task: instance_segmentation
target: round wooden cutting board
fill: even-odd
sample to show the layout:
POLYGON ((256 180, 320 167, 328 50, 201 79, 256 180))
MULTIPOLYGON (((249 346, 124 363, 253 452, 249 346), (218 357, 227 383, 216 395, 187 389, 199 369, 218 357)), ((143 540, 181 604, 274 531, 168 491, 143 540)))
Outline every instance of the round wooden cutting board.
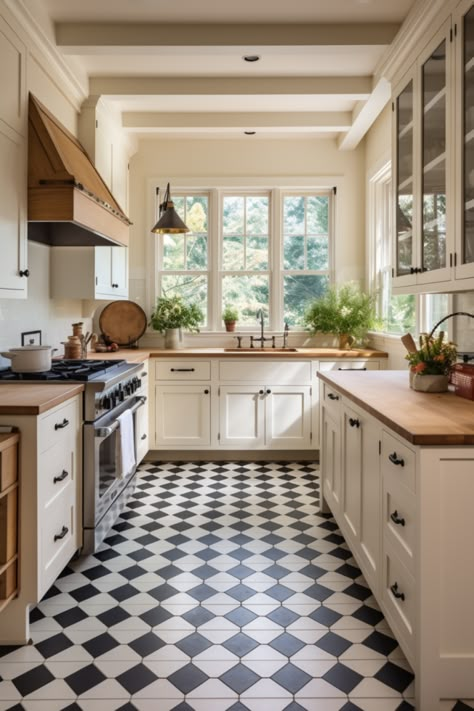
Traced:
POLYGON ((105 307, 99 317, 99 324, 101 331, 110 342, 114 342, 121 346, 127 346, 136 345, 136 341, 144 334, 147 326, 147 318, 143 309, 135 302, 125 300, 112 302, 105 307))

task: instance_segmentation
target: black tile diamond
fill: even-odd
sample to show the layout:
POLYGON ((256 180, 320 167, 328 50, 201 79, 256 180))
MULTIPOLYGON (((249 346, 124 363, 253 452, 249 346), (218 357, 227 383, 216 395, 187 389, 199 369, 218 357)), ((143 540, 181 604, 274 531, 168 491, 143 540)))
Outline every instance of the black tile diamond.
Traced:
POLYGON ((99 565, 82 571, 82 574, 92 581, 100 578, 110 574, 111 571, 103 565, 99 565))
POLYGON ((153 653, 167 644, 158 636, 154 632, 149 632, 140 637, 135 639, 129 643, 129 646, 143 658, 153 653))
POLYGON ((66 682, 75 693, 78 696, 84 693, 90 689, 98 685, 107 678, 105 676, 94 664, 87 665, 89 666, 84 667, 70 675, 65 677, 66 682))
POLYGON ((288 663, 274 674, 271 678, 274 681, 291 693, 294 694, 301 690, 312 678, 311 676, 302 670, 290 663, 288 663))
POLYGON ((336 623, 342 616, 341 614, 333 610, 326 606, 320 606, 313 612, 309 616, 310 618, 319 623, 328 627, 329 627, 336 623))
POLYGON ((373 676, 379 681, 391 687, 400 693, 404 692, 405 690, 414 679, 414 675, 397 665, 390 662, 388 662, 373 676))
POLYGON ((175 645, 189 657, 195 657, 208 648, 213 644, 206 638, 198 633, 194 633, 175 643, 175 645))
POLYGON ((242 664, 238 664, 227 671, 219 677, 221 681, 231 688, 235 693, 241 694, 255 684, 260 678, 258 675, 246 666, 242 664))
POLYGON ((362 643, 362 644, 385 656, 389 656, 398 645, 394 639, 377 631, 373 631, 362 643))
POLYGON ((54 680, 54 676, 45 665, 40 665, 13 679, 13 683, 23 698, 24 697, 41 688, 50 682, 54 680))
POLYGON ((181 693, 188 694, 196 688, 204 683, 209 677, 197 667, 190 663, 176 671, 168 677, 168 681, 174 685, 181 693))
POLYGON ((144 622, 152 627, 158 626, 173 616, 170 612, 161 606, 156 607, 148 610, 144 613, 139 616, 144 622))
POLYGON ((290 574, 291 571, 278 564, 273 564, 275 565, 270 566, 262 571, 266 574, 278 580, 290 574))
POLYGON ((71 626, 80 622, 89 616, 79 607, 77 606, 66 610, 54 616, 54 619, 64 628, 71 626))
POLYGON ((157 570, 157 572, 163 579, 168 580, 181 574, 182 574, 183 570, 173 565, 169 565, 164 567, 157 570))
POLYGON ((228 553, 228 554, 237 560, 242 561, 254 555, 253 553, 249 551, 244 548, 239 548, 232 551, 228 553))
POLYGON ((202 626, 215 617, 215 615, 205 608, 200 606, 198 606, 186 612, 181 617, 191 624, 196 627, 202 626))
POLYGON ((29 614, 29 618, 30 624, 33 624, 45 618, 45 615, 43 614, 39 608, 32 608, 29 614))
MULTIPOLYGON (((155 598, 157 601, 162 602, 167 599, 177 594, 178 590, 167 583, 166 583, 152 589, 148 591, 148 594, 155 598)), ((161 575, 161 572, 158 573, 161 575)))
POLYGON ((325 570, 313 564, 307 565, 298 572, 316 581, 318 578, 327 573, 325 570))
POLYGON ((186 592, 190 595, 195 599, 201 602, 216 594, 216 590, 205 584, 202 584, 191 589, 186 592))
POLYGON ((304 594, 316 600, 322 602, 334 594, 333 591, 317 583, 314 584, 304 590, 304 594))
POLYGON ((244 584, 240 584, 226 591, 226 594, 229 595, 240 602, 242 602, 248 599, 256 594, 254 590, 244 584))
POLYGON ((68 592, 77 602, 82 602, 95 596, 101 593, 99 590, 91 584, 86 585, 68 592))
POLYGON ((240 627, 243 627, 248 624, 255 619, 256 619, 257 615, 253 612, 244 607, 239 606, 225 615, 225 618, 232 622, 234 624, 240 627))
POLYGON ((127 553, 128 557, 129 557, 138 562, 146 559, 154 555, 153 554, 153 553, 143 548, 128 554, 127 553))
POLYGON ((201 551, 195 553, 194 555, 207 562, 220 555, 220 553, 210 548, 206 548, 201 551))
POLYGON ((237 656, 243 657, 258 646, 258 642, 243 633, 239 633, 224 642, 223 641, 223 646, 228 650, 237 656))
POLYGON ((110 634, 105 633, 89 640, 82 645, 92 657, 96 658, 120 645, 119 642, 113 638, 110 634))
POLYGON ((143 664, 138 664, 116 677, 116 680, 132 695, 140 691, 155 681, 158 677, 147 667, 143 664))
POLYGON ((108 627, 110 627, 121 622, 130 617, 130 614, 125 611, 122 607, 117 606, 105 611, 105 612, 99 614, 96 618, 108 627))
POLYGON ((358 583, 354 583, 342 591, 343 593, 362 601, 366 600, 366 599, 372 595, 370 589, 362 585, 356 584, 358 583))
POLYGON ((208 578, 212 577, 218 573, 218 570, 209 565, 206 564, 192 570, 192 574, 204 580, 208 578))
POLYGON ((330 654, 337 657, 344 653, 353 644, 339 635, 332 632, 328 632, 316 642, 316 646, 330 654))
POLYGON ((270 646, 282 654, 286 656, 290 657, 300 650, 306 644, 289 633, 285 632, 269 643, 270 646))
POLYGON ((330 669, 322 677, 324 680, 345 693, 348 694, 362 681, 364 677, 343 664, 338 663, 330 669))
POLYGON ((237 578, 241 580, 251 575, 255 575, 255 571, 250 568, 246 566, 241 564, 230 569, 226 571, 226 573, 232 575, 237 578))
POLYGON ((300 617, 300 616, 291 610, 287 608, 283 607, 279 607, 267 615, 269 619, 285 628, 290 625, 300 617))
POLYGON ((296 702, 292 702, 287 706, 282 710, 284 711, 306 711, 306 709, 296 702))
POLYGON ((127 583, 127 584, 121 586, 113 590, 109 591, 110 595, 119 602, 126 600, 138 594, 141 592, 131 585, 127 583))
POLYGON ((361 574, 360 569, 347 563, 336 569, 337 573, 353 579, 358 578, 361 574))
POLYGON ((285 540, 281 537, 275 534, 269 534, 264 537, 261 540, 266 543, 270 545, 276 545, 285 540))
POLYGON ((73 642, 68 637, 62 633, 59 633, 37 644, 36 649, 42 654, 45 659, 47 659, 73 646, 73 642))
POLYGON ((285 601, 287 599, 295 594, 294 590, 292 590, 285 586, 280 584, 277 584, 270 588, 265 591, 265 594, 281 602, 285 601))
POLYGON ((135 565, 119 571, 120 575, 124 576, 127 580, 132 580, 143 575, 147 573, 145 569, 137 565, 135 565))
POLYGON ((353 611, 352 616, 361 621, 371 626, 375 626, 380 623, 383 618, 383 614, 379 611, 369 606, 363 605, 354 612, 353 611))
MULTIPOLYGON (((415 707, 406 701, 403 701, 394 711, 415 711, 415 707)), ((472 711, 472 707, 468 706, 462 702, 459 702, 453 707, 452 711, 472 711)))

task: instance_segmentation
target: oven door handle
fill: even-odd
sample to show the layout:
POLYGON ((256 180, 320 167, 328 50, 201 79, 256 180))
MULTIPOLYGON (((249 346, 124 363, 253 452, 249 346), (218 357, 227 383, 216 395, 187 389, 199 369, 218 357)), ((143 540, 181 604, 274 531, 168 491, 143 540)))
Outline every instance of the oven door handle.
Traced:
MULTIPOLYGON (((105 438, 111 435, 119 426, 118 420, 110 426, 106 427, 99 427, 94 430, 94 438, 105 438)), ((130 409, 133 415, 141 406, 145 405, 147 400, 147 396, 140 396, 137 401, 130 409)))

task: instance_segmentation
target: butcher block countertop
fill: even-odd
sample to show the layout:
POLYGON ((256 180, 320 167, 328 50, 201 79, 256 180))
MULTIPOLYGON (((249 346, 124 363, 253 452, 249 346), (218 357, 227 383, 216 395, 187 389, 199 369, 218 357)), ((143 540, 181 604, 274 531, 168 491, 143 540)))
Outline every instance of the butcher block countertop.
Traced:
POLYGON ((371 414, 411 443, 417 445, 474 445, 474 402, 457 396, 453 392, 439 393, 421 393, 410 389, 408 371, 369 371, 356 373, 346 372, 319 372, 318 377, 326 383, 334 387, 344 396, 371 414))
POLYGON ((0 383, 0 415, 39 415, 49 410, 80 393, 84 391, 84 386, 78 383, 74 384, 44 383, 46 384, 31 383, 27 382, 0 383))
POLYGON ((142 362, 149 357, 173 359, 205 357, 233 358, 237 357, 250 358, 277 358, 281 359, 302 358, 318 359, 323 358, 388 358, 388 353, 370 349, 341 350, 334 348, 299 348, 295 350, 274 350, 270 348, 260 349, 256 347, 254 351, 218 348, 187 348, 176 350, 152 348, 128 349, 121 349, 115 352, 99 353, 89 351, 86 358, 98 360, 124 359, 130 362, 142 362))

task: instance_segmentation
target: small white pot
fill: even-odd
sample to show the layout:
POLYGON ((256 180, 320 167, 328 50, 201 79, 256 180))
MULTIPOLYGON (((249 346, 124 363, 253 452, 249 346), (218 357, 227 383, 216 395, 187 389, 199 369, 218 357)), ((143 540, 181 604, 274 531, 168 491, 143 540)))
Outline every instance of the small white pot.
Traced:
POLYGON ((7 359, 11 360, 11 367, 13 372, 23 373, 38 372, 45 372, 51 370, 52 358, 52 353, 58 349, 53 349, 49 346, 30 345, 11 349, 7 352, 2 352, 0 355, 7 359))

